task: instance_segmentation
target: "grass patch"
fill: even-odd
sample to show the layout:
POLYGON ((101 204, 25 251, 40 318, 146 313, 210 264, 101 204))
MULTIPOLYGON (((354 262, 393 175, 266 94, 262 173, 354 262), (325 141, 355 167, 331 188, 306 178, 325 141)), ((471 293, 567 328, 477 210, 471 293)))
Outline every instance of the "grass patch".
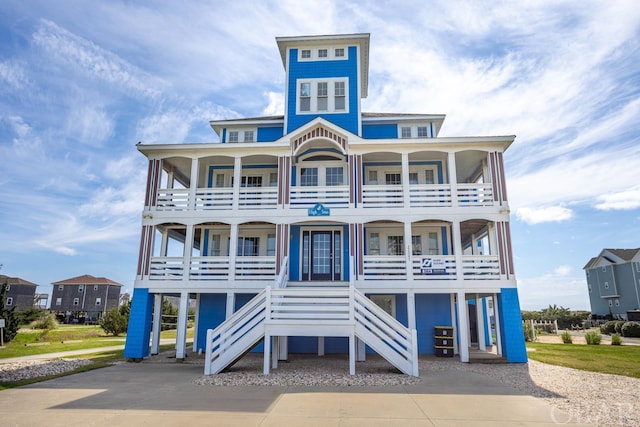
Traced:
POLYGON ((636 378, 640 378, 640 346, 607 346, 548 344, 527 342, 527 348, 536 350, 528 353, 530 359, 550 364, 588 371, 627 376, 636 378))

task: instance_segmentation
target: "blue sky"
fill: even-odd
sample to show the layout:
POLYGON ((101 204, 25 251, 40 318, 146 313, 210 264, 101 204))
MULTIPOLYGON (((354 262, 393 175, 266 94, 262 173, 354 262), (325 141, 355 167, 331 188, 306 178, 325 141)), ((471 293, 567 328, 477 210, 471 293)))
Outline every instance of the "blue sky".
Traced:
POLYGON ((84 274, 107 277, 133 289, 147 160, 135 149, 136 142, 153 143, 208 142, 218 141, 207 121, 283 112, 284 72, 274 37, 283 36, 369 32, 371 36, 369 95, 363 102, 363 111, 447 114, 440 136, 517 135, 505 156, 512 221, 512 236, 522 309, 541 309, 553 303, 574 309, 589 309, 583 266, 603 248, 640 248, 640 9, 635 1, 519 1, 515 2, 387 1, 188 1, 172 2, 3 0, 0 12, 0 252, 1 273, 39 283, 39 292, 50 292, 52 282, 84 274))

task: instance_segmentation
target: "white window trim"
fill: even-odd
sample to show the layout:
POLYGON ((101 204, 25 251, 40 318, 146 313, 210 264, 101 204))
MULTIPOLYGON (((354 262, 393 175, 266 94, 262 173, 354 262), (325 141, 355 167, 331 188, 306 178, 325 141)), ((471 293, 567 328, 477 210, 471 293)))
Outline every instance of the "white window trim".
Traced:
POLYGON ((248 143, 257 142, 257 128, 227 128, 225 138, 225 143, 248 143), (238 142, 233 142, 229 141, 229 137, 231 132, 238 132, 238 142), (246 139, 246 132, 253 132, 253 139, 249 140, 246 139))
POLYGON ((348 46, 344 45, 333 45, 329 46, 324 46, 310 47, 298 48, 298 61, 301 62, 317 61, 338 60, 348 60, 349 52, 348 46), (344 49, 344 56, 335 56, 336 49, 344 49), (327 57, 319 57, 319 50, 327 50, 327 57), (302 58, 302 51, 310 51, 310 58, 302 58))
MULTIPOLYGON (((320 187, 327 186, 326 181, 326 172, 327 168, 343 168, 343 181, 342 186, 348 185, 348 171, 346 170, 345 161, 336 160, 334 161, 303 161, 298 164, 297 171, 297 184, 302 182, 302 169, 317 168, 318 172, 318 181, 317 186, 320 187)), ((302 189, 303 187, 298 184, 302 189)))
POLYGON ((102 299, 101 297, 97 297, 95 301, 95 305, 97 306, 101 306, 102 305, 101 302, 102 304, 102 299))
POLYGON ((13 297, 7 297, 6 300, 6 305, 8 306, 12 306, 13 304, 13 297))
POLYGON ((344 77, 332 78, 296 79, 296 91, 295 95, 296 99, 296 114, 300 115, 317 114, 344 114, 349 113, 349 87, 348 78, 344 77), (300 95, 299 93, 302 83, 310 83, 310 107, 309 111, 300 111, 300 95), (345 108, 341 110, 335 110, 335 82, 344 82, 345 92, 344 90, 345 108), (326 82, 328 91, 327 100, 327 110, 318 110, 318 83, 322 83, 326 82))
POLYGON ((397 124, 397 130, 398 138, 402 139, 417 138, 433 138, 431 122, 423 123, 425 122, 416 123, 412 123, 402 122, 397 124), (427 127, 427 137, 418 137, 418 127, 427 127), (411 137, 402 137, 402 128, 404 128, 407 127, 411 129, 411 137))

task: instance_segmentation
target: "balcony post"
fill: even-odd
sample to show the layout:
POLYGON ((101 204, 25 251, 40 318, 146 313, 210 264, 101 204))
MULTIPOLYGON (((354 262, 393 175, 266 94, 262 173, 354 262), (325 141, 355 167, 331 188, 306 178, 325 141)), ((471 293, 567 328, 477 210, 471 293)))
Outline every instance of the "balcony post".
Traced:
POLYGON ((228 280, 231 281, 235 280, 236 266, 237 251, 238 239, 238 224, 232 224, 230 230, 229 253, 229 269, 228 280))
POLYGON ((448 152, 448 173, 449 181, 451 192, 451 197, 452 207, 458 207, 458 201, 457 180, 456 165, 455 152, 448 152))
POLYGON ((459 349, 460 361, 467 363, 469 362, 469 332, 468 309, 464 292, 458 292, 457 295, 458 327, 459 341, 459 349))
POLYGON ((191 262, 192 251, 193 249, 194 231, 194 225, 187 225, 185 239, 184 243, 183 266, 183 273, 182 280, 186 281, 190 279, 191 262))
POLYGON ((191 211, 195 210, 196 193, 198 185, 198 178, 199 172, 198 167, 199 163, 198 158, 193 158, 192 160, 190 181, 188 202, 187 206, 187 210, 191 211))
POLYGON ((180 295, 180 299, 178 313, 176 337, 176 360, 180 361, 184 360, 186 352, 186 338, 188 314, 189 292, 183 291, 180 295))
POLYGON ((151 354, 156 356, 159 352, 160 340, 161 327, 162 315, 162 305, 163 295, 157 292, 154 296, 153 316, 152 321, 152 339, 151 354))
POLYGON ((464 277, 463 270, 462 243, 461 242, 461 237, 460 222, 456 220, 452 224, 452 234, 453 246, 456 268, 456 279, 461 281, 464 277))
POLYGON ((233 198, 233 202, 232 209, 237 210, 239 206, 239 195, 241 186, 242 170, 242 158, 235 158, 234 163, 233 198))
POLYGON ((489 244, 488 253, 484 255, 493 255, 497 253, 496 248, 497 248, 496 233, 495 224, 493 223, 488 223, 487 226, 488 232, 489 244))
POLYGON ((402 153, 401 161, 402 165, 402 179, 403 201, 403 207, 410 207, 410 193, 409 170, 409 158, 408 153, 402 153))
POLYGON ((502 357, 502 350, 501 335, 500 322, 498 306, 498 298, 496 292, 492 296, 494 321, 496 337, 496 344, 497 354, 502 357))
POLYGON ((412 236, 412 226, 411 222, 404 222, 404 237, 406 250, 405 255, 406 261, 405 272, 407 280, 413 280, 413 256, 412 252, 413 247, 412 236))

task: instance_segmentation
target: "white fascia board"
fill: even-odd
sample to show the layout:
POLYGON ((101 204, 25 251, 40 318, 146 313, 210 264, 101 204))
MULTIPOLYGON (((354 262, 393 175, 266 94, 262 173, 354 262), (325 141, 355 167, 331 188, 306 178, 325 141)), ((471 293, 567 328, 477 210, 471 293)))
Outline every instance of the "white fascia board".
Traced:
POLYGON ((367 139, 349 140, 349 145, 353 147, 372 148, 377 148, 381 146, 391 149, 396 147, 411 148, 425 148, 428 146, 453 148, 455 146, 461 146, 460 148, 465 150, 474 145, 480 148, 489 149, 493 147, 506 151, 507 149, 515 139, 515 134, 508 136, 488 136, 466 137, 448 137, 426 138, 408 138, 404 139, 400 138, 386 139, 367 139))
POLYGON ((157 157, 164 157, 172 155, 185 155, 190 154, 198 156, 213 155, 212 151, 218 151, 223 152, 228 155, 233 155, 234 152, 249 153, 254 151, 258 154, 272 155, 277 155, 289 149, 289 142, 267 142, 259 143, 255 142, 245 143, 224 143, 216 142, 213 143, 175 144, 155 144, 149 145, 139 144, 135 146, 141 153, 148 157, 152 156, 157 157))
POLYGON ((235 127, 254 126, 275 126, 284 125, 284 118, 280 119, 263 119, 250 118, 246 119, 224 120, 212 120, 209 122, 212 129, 220 136, 223 128, 235 127))

